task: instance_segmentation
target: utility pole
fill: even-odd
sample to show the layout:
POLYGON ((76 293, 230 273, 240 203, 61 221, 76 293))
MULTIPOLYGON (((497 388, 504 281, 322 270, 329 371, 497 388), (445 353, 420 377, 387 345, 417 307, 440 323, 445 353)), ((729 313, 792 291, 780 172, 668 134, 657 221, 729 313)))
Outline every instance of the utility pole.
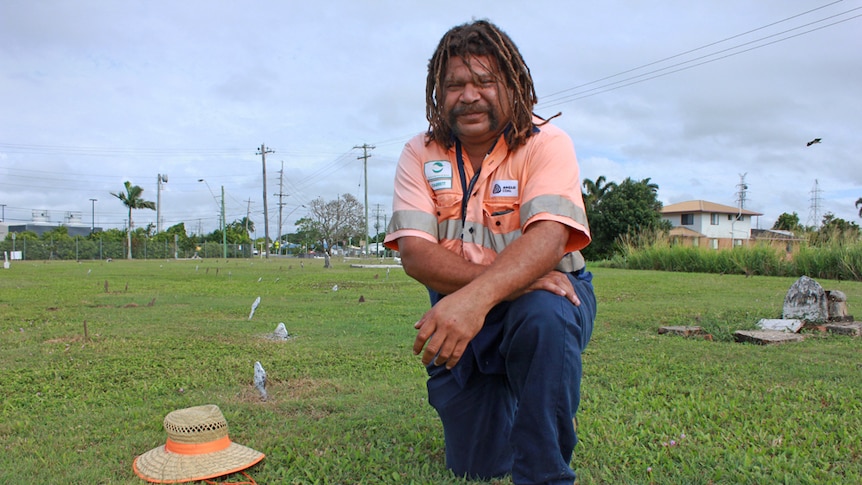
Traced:
POLYGON ((279 198, 278 207, 279 207, 278 212, 278 228, 279 250, 279 254, 281 254, 281 250, 282 244, 281 245, 282 231, 282 218, 283 208, 285 204, 282 199, 288 194, 283 194, 283 178, 284 174, 283 167, 283 162, 282 160, 281 165, 279 184, 279 193, 273 194, 279 198))
POLYGON ((91 233, 93 233, 95 228, 94 216, 95 212, 94 209, 96 200, 98 199, 92 198, 90 199, 92 207, 91 218, 91 233))
POLYGON ((223 245, 222 243, 223 251, 223 255, 224 259, 227 259, 226 231, 225 210, 225 202, 224 187, 222 184, 221 189, 221 219, 222 233, 223 245))
POLYGON ((265 235, 265 256, 268 260, 269 252, 269 225, 267 199, 266 178, 266 153, 274 153, 274 150, 268 149, 263 143, 258 149, 257 154, 261 156, 262 160, 263 182, 263 199, 264 213, 265 221, 264 219, 265 235))
POLYGON ((362 146, 354 146, 354 148, 363 148, 363 156, 356 158, 359 159, 363 159, 364 169, 364 190, 365 196, 364 200, 365 218, 365 235, 364 237, 366 242, 365 247, 365 256, 368 257, 369 235, 368 237, 369 229, 369 218, 368 195, 368 180, 367 161, 370 156, 368 153, 368 149, 375 149, 375 147, 364 143, 362 146))
POLYGON ((156 233, 162 232, 161 205, 161 198, 162 184, 168 182, 168 176, 165 174, 157 174, 157 216, 156 233))
POLYGON ((375 208, 374 212, 375 218, 375 223, 374 227, 375 231, 375 243, 377 243, 376 250, 379 254, 379 245, 380 241, 377 238, 380 232, 380 218, 383 208, 381 204, 375 204, 375 208))
POLYGON ((249 228, 250 210, 250 206, 253 200, 249 199, 245 202, 247 202, 247 214, 245 222, 245 226, 244 228, 247 235, 249 232, 249 228))

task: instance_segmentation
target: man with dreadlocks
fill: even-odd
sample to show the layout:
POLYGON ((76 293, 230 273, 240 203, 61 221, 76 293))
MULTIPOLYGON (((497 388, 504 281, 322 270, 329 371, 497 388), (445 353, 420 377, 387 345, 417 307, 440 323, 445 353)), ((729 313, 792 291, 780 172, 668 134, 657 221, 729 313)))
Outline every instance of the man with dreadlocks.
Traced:
POLYGON ((429 62, 426 90, 429 130, 406 143, 396 171, 393 215, 385 243, 400 252, 405 271, 428 288, 433 306, 414 326, 418 331, 413 348, 427 368, 429 403, 437 410, 444 428, 447 467, 460 476, 483 479, 511 474, 514 484, 573 484, 575 475, 569 464, 577 439, 574 419, 580 399, 581 356, 591 334, 597 306, 589 273, 579 252, 591 240, 580 189, 579 170, 571 140, 564 132, 531 113, 537 101, 530 71, 510 37, 492 23, 481 20, 455 27, 445 34, 429 62))

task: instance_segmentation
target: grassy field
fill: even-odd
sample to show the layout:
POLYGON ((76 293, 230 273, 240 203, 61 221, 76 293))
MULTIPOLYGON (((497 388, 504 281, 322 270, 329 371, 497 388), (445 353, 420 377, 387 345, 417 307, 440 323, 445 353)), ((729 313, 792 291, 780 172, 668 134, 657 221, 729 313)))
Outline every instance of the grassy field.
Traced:
MULTIPOLYGON (((322 260, 237 260, 209 259, 200 261, 18 262, 0 276, 0 483, 143 483, 130 469, 134 457, 165 442, 162 418, 174 409, 209 403, 218 404, 229 422, 232 440, 266 453, 266 459, 249 471, 260 484, 462 484, 445 470, 442 429, 425 396, 423 367, 410 350, 414 335, 412 324, 428 307, 426 292, 399 269, 357 269, 344 262, 324 270, 322 260), (263 403, 251 383, 255 360, 267 369, 269 399, 263 403), (283 321, 293 338, 283 342, 266 338, 283 321), (253 300, 262 297, 252 321, 248 318, 253 300)), ((746 277, 593 268, 600 309, 593 338, 586 353, 579 442, 573 462, 582 484, 862 483, 862 339, 811 333, 803 343, 767 346, 732 343, 732 330, 751 327, 761 318, 780 318, 784 295, 795 278, 746 277), (656 334, 660 325, 702 325, 715 336, 713 341, 656 334)), ((851 313, 862 313, 862 282, 819 281, 826 289, 846 292, 851 313)))

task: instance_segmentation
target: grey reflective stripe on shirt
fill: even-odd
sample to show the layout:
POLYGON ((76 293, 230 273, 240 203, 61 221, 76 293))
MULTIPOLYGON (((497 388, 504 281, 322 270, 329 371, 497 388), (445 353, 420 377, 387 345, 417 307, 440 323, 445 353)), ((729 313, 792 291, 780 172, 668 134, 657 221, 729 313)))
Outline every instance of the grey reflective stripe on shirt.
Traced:
MULTIPOLYGON (((504 249, 522 234, 520 229, 515 230, 508 233, 496 233, 492 231, 486 226, 480 223, 468 221, 463 232, 463 241, 466 243, 472 243, 492 250, 496 253, 500 253, 504 249)), ((458 237, 461 237, 459 232, 458 237)))
MULTIPOLYGON (((446 239, 457 240, 461 237, 461 222, 457 219, 445 220, 438 223, 436 216, 420 211, 395 211, 388 227, 388 232, 392 233, 401 230, 418 230, 429 234, 440 240, 446 239)), ((495 234, 485 226, 479 223, 468 222, 464 232, 464 242, 476 244, 499 253, 521 235, 520 229, 504 234, 495 234)), ((532 213, 546 212, 571 218, 586 225, 586 219, 582 211, 569 201, 559 196, 541 196, 531 201, 524 207, 529 207, 532 213), (560 206, 570 208, 566 213, 561 213, 560 206), (554 206, 557 210, 548 210, 554 206), (538 207, 542 210, 535 212, 538 207), (567 203, 560 203, 561 199, 567 203)), ((564 272, 571 272, 579 270, 586 265, 580 252, 572 252, 565 255, 555 269, 564 272)), ((529 217, 524 217, 525 213, 522 206, 521 221, 526 221, 529 217)))
POLYGON ((559 195, 543 195, 531 199, 521 206, 520 211, 520 223, 522 227, 532 217, 540 213, 549 213, 558 216, 569 218, 588 228, 587 218, 584 210, 574 204, 571 200, 559 195))
POLYGON ((425 212, 413 210, 403 211, 394 211, 387 230, 388 233, 393 233, 402 230, 417 230, 428 233, 439 240, 438 233, 438 223, 437 218, 433 215, 425 212))
POLYGON ((574 251, 566 254, 555 268, 555 270, 566 273, 570 273, 581 269, 585 267, 585 261, 580 251, 574 251))

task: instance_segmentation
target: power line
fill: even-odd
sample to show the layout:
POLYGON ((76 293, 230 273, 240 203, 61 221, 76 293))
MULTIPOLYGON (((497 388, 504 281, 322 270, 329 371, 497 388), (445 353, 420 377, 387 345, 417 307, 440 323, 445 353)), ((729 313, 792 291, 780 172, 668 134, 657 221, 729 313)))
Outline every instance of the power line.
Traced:
POLYGON ((714 46, 755 32, 780 24, 841 2, 844 0, 840 0, 824 5, 763 26, 713 42, 661 59, 647 63, 637 67, 633 68, 580 85, 549 94, 544 97, 548 98, 552 98, 560 94, 578 89, 639 70, 654 65, 714 46))
MULTIPOLYGON (((592 88, 575 92, 537 105, 537 108, 548 108, 640 83, 714 62, 804 35, 861 17, 860 14, 778 39, 710 59, 708 58, 753 44, 831 19, 861 9, 861 6, 844 12, 783 31, 740 44, 692 59, 605 84, 592 88)), ((636 70, 662 62, 657 61, 617 74, 603 78, 602 80, 610 79, 636 70)), ((601 80, 583 84, 578 87, 568 89, 557 93, 566 92, 591 85, 601 81, 601 80)), ((664 60, 680 57, 676 55, 664 60)), ((714 45, 724 41, 720 41, 708 45, 714 45)), ((693 52, 702 48, 698 48, 687 52, 693 52)))

